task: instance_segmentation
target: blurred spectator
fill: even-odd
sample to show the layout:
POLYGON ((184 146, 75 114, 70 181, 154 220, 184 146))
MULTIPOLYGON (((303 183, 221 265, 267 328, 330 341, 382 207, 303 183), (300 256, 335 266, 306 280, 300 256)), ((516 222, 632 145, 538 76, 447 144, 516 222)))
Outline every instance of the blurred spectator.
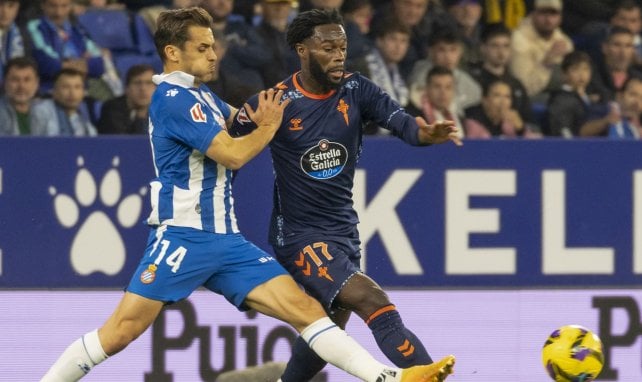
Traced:
POLYGON ((608 136, 609 138, 628 139, 640 139, 642 128, 640 121, 640 116, 642 112, 642 79, 638 77, 629 77, 625 83, 621 92, 618 93, 615 102, 611 102, 605 117, 591 119, 583 125, 580 132, 582 136, 608 136))
POLYGON ((102 106, 100 117, 97 127, 98 134, 146 134, 148 131, 148 108, 150 104, 152 95, 156 87, 152 80, 154 69, 151 65, 143 64, 132 66, 128 71, 126 76, 125 95, 106 101, 102 106))
POLYGON ((0 0, 0 63, 2 67, 0 70, 0 84, 2 84, 4 68, 8 61, 12 58, 25 55, 25 51, 22 32, 15 22, 20 6, 19 0, 0 0))
POLYGON ((527 16, 513 33, 512 46, 511 69, 513 73, 524 85, 530 97, 540 96, 539 100, 545 99, 544 91, 558 89, 561 85, 561 72, 560 65, 563 57, 574 49, 572 40, 560 30, 562 5, 562 0, 535 0, 535 9, 527 16))
POLYGON ((294 0, 261 0, 262 12, 262 18, 260 23, 256 28, 257 33, 263 40, 270 53, 269 61, 260 70, 264 84, 267 86, 273 86, 299 69, 299 61, 297 56, 287 43, 286 38, 286 30, 292 10, 295 7, 294 0))
POLYGON ((481 62, 479 48, 482 26, 481 22, 482 10, 481 0, 445 0, 443 3, 452 19, 447 21, 454 27, 458 29, 462 38, 463 44, 463 53, 460 65, 462 69, 467 70, 472 66, 481 62))
POLYGON ((561 65, 564 81, 562 88, 552 93, 548 103, 547 112, 547 123, 544 131, 546 135, 568 138, 579 136, 582 125, 587 121, 592 106, 600 101, 599 95, 590 95, 587 89, 591 79, 591 59, 587 53, 580 51, 568 53, 564 58, 561 65))
POLYGON ((54 115, 48 109, 43 107, 42 101, 36 98, 39 82, 36 62, 26 57, 17 57, 9 60, 5 68, 4 96, 0 100, 0 136, 9 135, 28 135, 49 136, 58 135, 58 127, 54 115))
POLYGON ((245 83, 237 74, 234 65, 230 65, 225 59, 227 52, 227 42, 221 31, 214 30, 215 46, 215 52, 217 59, 212 77, 210 81, 205 84, 223 100, 229 104, 237 108, 241 107, 247 99, 247 94, 251 92, 254 87, 245 83))
POLYGON ((400 69, 403 77, 407 80, 414 66, 415 62, 426 57, 425 46, 431 34, 433 27, 432 28, 433 9, 429 9, 429 0, 391 0, 376 8, 371 24, 371 28, 375 28, 377 24, 388 22, 387 19, 392 18, 397 22, 411 29, 411 36, 410 45, 407 53, 400 65, 400 69))
POLYGON ((633 43, 635 48, 634 65, 638 67, 642 66, 642 39, 640 35, 642 28, 642 21, 641 6, 637 0, 621 0, 615 7, 613 14, 610 18, 608 23, 595 23, 590 29, 574 37, 574 41, 576 41, 575 48, 586 51, 594 61, 601 59, 602 50, 602 45, 609 35, 611 28, 616 27, 625 28, 632 32, 634 37, 633 43))
POLYGON ((465 114, 465 135, 469 138, 483 138, 500 137, 505 138, 526 137, 530 138, 539 136, 538 134, 531 131, 521 118, 516 110, 512 108, 512 101, 510 85, 502 80, 496 80, 483 88, 483 96, 480 104, 466 109, 465 114))
POLYGON ((299 8, 301 12, 313 9, 340 9, 344 0, 302 0, 300 3, 299 8))
POLYGON ((406 109, 408 113, 415 116, 421 116, 430 124, 434 123, 438 121, 449 120, 454 121, 459 130, 458 132, 460 137, 464 137, 464 130, 460 114, 459 109, 455 104, 455 79, 452 70, 439 66, 434 66, 427 74, 425 90, 421 100, 421 108, 418 109, 411 105, 406 109))
POLYGON ((84 13, 89 9, 108 9, 123 10, 125 9, 125 5, 114 0, 73 0, 72 13, 74 16, 78 16, 84 13))
POLYGON ((629 77, 634 76, 642 76, 642 73, 633 66, 635 53, 633 44, 634 38, 632 32, 625 28, 615 26, 611 28, 609 35, 602 44, 602 55, 594 62, 596 67, 592 74, 591 87, 601 94, 602 94, 604 99, 613 100, 617 92, 622 89, 624 84, 629 77))
POLYGON ((158 4, 147 6, 138 10, 138 14, 142 17, 152 34, 156 32, 156 21, 161 12, 168 9, 177 9, 186 8, 198 5, 199 0, 172 0, 170 5, 158 4))
MULTIPOLYGON (((372 31, 375 39, 375 46, 367 55, 360 60, 355 61, 349 70, 359 71, 375 83, 402 107, 407 106, 409 100, 408 87, 400 73, 398 65, 405 55, 409 45, 410 35, 410 30, 406 27, 389 18, 388 22, 376 25, 372 31)), ((375 124, 368 124, 364 130, 366 134, 389 134, 389 130, 380 127, 375 124)))
POLYGON ((235 69, 234 75, 242 86, 238 92, 248 91, 243 98, 247 99, 254 94, 265 88, 261 72, 272 56, 267 46, 254 28, 247 24, 242 16, 231 13, 233 8, 233 0, 201 0, 200 6, 207 10, 213 19, 213 29, 223 33, 227 46, 225 57, 220 62, 221 67, 226 66, 235 69))
POLYGON ((594 35, 597 28, 601 28, 601 25, 608 23, 608 18, 613 14, 616 4, 621 0, 583 0, 579 1, 565 1, 563 13, 563 22, 562 27, 570 36, 585 35, 594 35))
POLYGON ((108 51, 103 52, 84 32, 76 23, 71 21, 72 0, 42 0, 43 17, 28 22, 27 27, 29 37, 33 47, 33 55, 38 64, 41 78, 40 91, 43 95, 51 90, 53 79, 61 69, 72 68, 85 74, 90 78, 104 83, 95 85, 96 91, 91 94, 97 98, 106 99, 120 93, 120 80, 116 74, 108 51), (105 73, 109 78, 102 80, 105 73))
POLYGON ((340 10, 344 20, 344 26, 347 38, 349 42, 347 50, 347 60, 349 61, 361 58, 371 50, 373 46, 373 42, 368 36, 370 32, 371 26, 370 26, 373 14, 373 8, 369 0, 345 0, 340 10))
POLYGON ((535 124, 532 113, 532 106, 524 85, 510 72, 509 65, 511 57, 511 32, 504 24, 498 23, 486 26, 481 35, 480 51, 482 60, 481 64, 471 67, 469 72, 473 77, 482 87, 496 80, 500 79, 505 81, 511 86, 512 96, 512 105, 519 113, 523 121, 530 124, 535 124))
POLYGON ((635 58, 634 62, 636 66, 642 65, 642 38, 641 34, 642 30, 642 6, 636 0, 622 0, 616 7, 613 15, 610 19, 610 25, 622 27, 628 29, 633 33, 634 37, 635 58))
POLYGON ((41 16, 42 14, 41 4, 42 0, 20 0, 20 7, 16 21, 16 22, 20 27, 24 27, 28 21, 37 18, 41 16))
POLYGON ((491 24, 502 23, 510 30, 514 30, 521 22, 529 10, 527 6, 533 1, 517 0, 484 0, 484 24, 488 25, 491 24))
POLYGON ((418 61, 415 65, 408 81, 410 89, 410 102, 417 108, 421 108, 421 99, 427 75, 431 67, 436 66, 441 66, 451 70, 455 78, 455 102, 457 106, 461 108, 460 111, 469 106, 479 103, 481 96, 481 86, 473 79, 471 75, 459 68, 459 64, 462 53, 462 43, 460 38, 456 31, 445 28, 434 33, 428 43, 428 59, 418 61))
POLYGON ((400 74, 398 65, 405 55, 409 45, 410 34, 410 30, 403 25, 397 23, 390 19, 389 22, 377 25, 372 31, 375 39, 375 47, 354 67, 359 71, 388 93, 392 99, 404 107, 408 104, 409 98, 407 85, 400 74))
POLYGON ((74 68, 63 68, 54 79, 52 95, 52 99, 45 100, 43 103, 55 117, 60 135, 69 136, 96 136, 96 130, 91 122, 84 102, 85 94, 85 74, 74 68))
POLYGON ((151 6, 160 5, 170 7, 172 0, 120 0, 124 5, 125 3, 126 8, 132 11, 136 12, 143 8, 151 6))

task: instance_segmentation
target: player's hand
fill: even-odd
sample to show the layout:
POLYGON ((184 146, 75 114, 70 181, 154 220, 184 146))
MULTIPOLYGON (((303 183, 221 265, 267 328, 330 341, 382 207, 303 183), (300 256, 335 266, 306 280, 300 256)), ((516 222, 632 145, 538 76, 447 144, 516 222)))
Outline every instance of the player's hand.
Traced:
POLYGON ((261 91, 258 95, 258 104, 255 112, 250 105, 246 103, 244 106, 248 116, 257 126, 267 128, 275 132, 279 127, 281 123, 285 107, 290 103, 290 99, 282 100, 283 91, 270 88, 270 89, 261 91))
POLYGON ((458 135, 458 129, 453 121, 438 121, 433 124, 429 124, 421 117, 416 117, 415 119, 419 127, 418 135, 420 143, 425 144, 437 144, 452 141, 458 146, 464 145, 458 135))

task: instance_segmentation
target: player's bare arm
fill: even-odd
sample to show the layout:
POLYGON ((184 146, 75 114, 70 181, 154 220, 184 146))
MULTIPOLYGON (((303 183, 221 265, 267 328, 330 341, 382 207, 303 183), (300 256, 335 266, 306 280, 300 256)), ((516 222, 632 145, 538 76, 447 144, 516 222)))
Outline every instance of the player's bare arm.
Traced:
POLYGON ((290 100, 281 101, 283 90, 276 91, 273 89, 268 89, 260 92, 258 97, 259 103, 255 112, 250 105, 244 104, 249 118, 258 126, 252 133, 240 138, 233 138, 225 130, 215 136, 206 153, 207 156, 227 168, 235 170, 240 168, 262 151, 265 146, 269 143, 278 129, 281 123, 285 107, 289 104, 290 100))
POLYGON ((428 124, 422 117, 416 117, 415 119, 419 127, 418 134, 419 142, 422 144, 438 144, 450 141, 454 142, 458 146, 462 146, 463 143, 457 134, 458 130, 453 121, 438 121, 432 124, 428 124))

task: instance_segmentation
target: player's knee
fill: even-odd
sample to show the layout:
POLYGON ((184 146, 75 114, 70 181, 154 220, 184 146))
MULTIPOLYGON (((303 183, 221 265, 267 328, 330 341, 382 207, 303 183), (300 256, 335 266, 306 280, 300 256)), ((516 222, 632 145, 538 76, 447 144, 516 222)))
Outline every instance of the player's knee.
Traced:
POLYGON ((339 296, 339 304, 344 307, 354 311, 360 315, 367 314, 377 310, 382 307, 391 304, 391 303, 387 295, 382 289, 362 286, 354 286, 349 288, 344 288, 339 296))
POLYGON ((291 313, 292 320, 291 325, 297 328, 303 328, 323 317, 328 316, 319 302, 313 298, 305 294, 303 297, 299 299, 293 304, 295 308, 291 313))

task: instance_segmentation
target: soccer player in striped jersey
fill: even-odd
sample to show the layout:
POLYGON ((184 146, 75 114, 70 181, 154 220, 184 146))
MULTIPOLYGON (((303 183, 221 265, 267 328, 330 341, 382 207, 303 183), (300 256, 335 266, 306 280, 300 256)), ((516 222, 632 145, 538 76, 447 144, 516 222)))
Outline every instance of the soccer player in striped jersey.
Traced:
POLYGON ((231 185, 232 171, 244 165, 266 146, 280 125, 283 113, 290 101, 282 100, 283 92, 272 89, 259 93, 256 108, 245 107, 246 114, 258 127, 246 137, 234 139, 225 130, 237 111, 222 101, 203 84, 210 80, 217 60, 210 17, 201 7, 164 11, 159 17, 155 42, 164 64, 164 73, 154 77, 157 86, 150 108, 149 131, 156 177, 151 183, 152 212, 148 219, 151 230, 147 247, 119 305, 103 326, 82 336, 68 347, 40 381, 47 382, 66 382, 79 380, 98 364, 122 350, 144 332, 156 318, 165 304, 185 299, 200 286, 222 295, 240 310, 253 309, 286 322, 294 327, 320 357, 364 381, 373 382, 432 382, 436 376, 447 373, 453 361, 402 369, 387 366, 379 362, 328 318, 321 305, 303 292, 283 267, 269 255, 249 242, 239 233, 234 212, 231 185))
MULTIPOLYGON (((433 362, 421 341, 404 324, 398 311, 378 284, 359 270, 360 241, 357 229, 358 217, 353 207, 352 190, 355 168, 361 150, 363 122, 374 121, 411 145, 437 144, 450 141, 462 145, 453 121, 437 122, 429 126, 422 117, 413 118, 375 84, 359 74, 345 72, 347 42, 341 17, 336 11, 314 10, 300 13, 288 27, 287 37, 289 45, 297 52, 302 69, 274 87, 285 92, 282 99, 292 101, 285 111, 282 123, 270 145, 275 174, 274 203, 271 225, 270 240, 279 261, 310 294, 319 300, 337 324, 344 328, 351 313, 355 312, 369 326, 382 352, 398 367, 409 367, 433 362)), ((281 382, 299 382, 309 380, 327 364, 312 351, 303 339, 299 337, 281 382)), ((230 131, 234 135, 241 136, 254 128, 242 108, 230 131)), ((448 356, 437 363, 454 361, 453 356, 448 356)), ((446 375, 438 375, 432 380, 441 381, 446 375)), ((255 98, 247 102, 256 106, 255 98)))

